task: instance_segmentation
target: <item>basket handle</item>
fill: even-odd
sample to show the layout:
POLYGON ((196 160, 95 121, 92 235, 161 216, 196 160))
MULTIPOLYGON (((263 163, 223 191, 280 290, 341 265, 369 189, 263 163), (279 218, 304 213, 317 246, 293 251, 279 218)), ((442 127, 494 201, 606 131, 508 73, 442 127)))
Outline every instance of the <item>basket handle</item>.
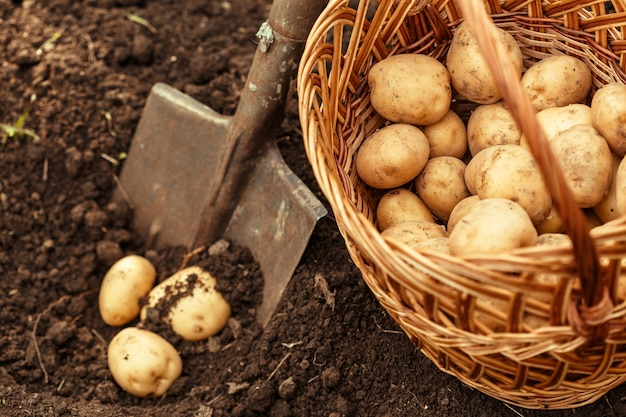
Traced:
MULTIPOLYGON (((593 326, 606 321, 606 317, 612 308, 612 303, 609 295, 607 274, 602 274, 597 249, 594 241, 591 237, 585 217, 576 203, 548 142, 545 132, 537 120, 535 111, 519 80, 518 76, 511 62, 505 58, 506 54, 504 47, 497 40, 496 26, 488 15, 482 1, 470 0, 462 0, 460 5, 466 22, 474 36, 494 76, 505 101, 527 140, 532 153, 543 176, 546 186, 552 197, 554 205, 562 220, 566 232, 572 241, 573 253, 581 280, 584 303, 577 312, 579 317, 573 317, 574 322, 582 318, 582 327, 593 326)), ((597 328, 594 332, 596 337, 600 336, 597 328)))

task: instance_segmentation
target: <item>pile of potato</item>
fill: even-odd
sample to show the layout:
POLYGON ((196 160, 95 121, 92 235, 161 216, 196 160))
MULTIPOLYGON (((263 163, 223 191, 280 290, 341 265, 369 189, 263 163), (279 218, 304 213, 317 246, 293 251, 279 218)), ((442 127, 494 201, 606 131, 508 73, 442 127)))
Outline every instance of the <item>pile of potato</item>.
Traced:
MULTIPOLYGON (((536 163, 518 126, 503 101, 495 81, 470 31, 462 23, 457 29, 451 42, 445 64, 429 56, 417 54, 399 54, 390 56, 372 66, 368 74, 371 103, 375 110, 389 122, 364 140, 357 152, 355 161, 357 174, 369 186, 385 191, 377 206, 376 222, 383 236, 414 247, 428 247, 458 256, 501 253, 522 247, 568 241, 536 163), (466 122, 451 109, 453 91, 477 105, 466 122)), ((592 75, 589 67, 581 60, 565 55, 556 55, 543 59, 524 71, 521 49, 510 34, 500 29, 500 39, 517 71, 577 203, 587 216, 590 227, 599 226, 626 213, 626 97, 626 85, 614 83, 601 87, 591 98, 592 75)))
MULTIPOLYGON (((226 325, 231 313, 231 307, 216 288, 216 278, 202 268, 195 266, 182 269, 155 286, 156 269, 148 259, 138 255, 129 255, 115 262, 106 273, 101 284, 98 302, 100 314, 105 323, 112 326, 122 326, 128 324, 140 316, 142 321, 146 319, 150 308, 166 308, 165 320, 176 334, 187 340, 200 341, 216 334, 226 325)), ((182 360, 176 349, 169 341, 157 334, 139 327, 126 327, 116 334, 109 344, 107 357, 109 368, 116 382, 127 392, 138 397, 161 397, 182 373, 182 360)))

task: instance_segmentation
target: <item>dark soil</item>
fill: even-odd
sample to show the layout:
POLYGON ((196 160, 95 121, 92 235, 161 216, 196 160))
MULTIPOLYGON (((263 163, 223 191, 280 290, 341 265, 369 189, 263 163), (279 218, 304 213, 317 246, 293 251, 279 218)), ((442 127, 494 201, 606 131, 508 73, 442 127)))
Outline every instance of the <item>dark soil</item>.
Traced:
MULTIPOLYGON (((0 148, 0 416, 103 416, 204 417, 215 416, 567 416, 626 416, 626 388, 619 387, 594 404, 575 410, 544 412, 511 407, 469 388, 439 370, 416 349, 375 300, 352 263, 331 215, 320 221, 275 316, 264 331, 254 320, 262 278, 248 250, 231 245, 226 251, 210 256, 206 249, 188 258, 185 248, 143 252, 144 242, 131 231, 129 209, 109 202, 122 165, 111 162, 127 151, 150 88, 155 82, 164 81, 224 114, 233 113, 256 47, 254 35, 270 9, 266 0, 152 0, 47 0, 0 0, 0 122, 13 125, 34 97, 26 125, 42 138, 37 143, 28 136, 9 138, 0 148), (223 292, 233 306, 233 318, 219 335, 203 342, 186 342, 157 326, 181 353, 185 367, 181 377, 162 399, 137 399, 117 387, 107 367, 106 346, 119 329, 104 325, 97 310, 97 293, 103 275, 114 260, 129 253, 145 254, 156 264, 159 281, 178 269, 184 260, 205 267, 221 278, 223 292), (153 32, 128 18, 130 12, 142 17, 157 29, 153 32), (320 291, 325 280, 330 292, 320 291)), ((294 99, 278 139, 283 155, 296 173, 319 195, 304 153, 294 99)))

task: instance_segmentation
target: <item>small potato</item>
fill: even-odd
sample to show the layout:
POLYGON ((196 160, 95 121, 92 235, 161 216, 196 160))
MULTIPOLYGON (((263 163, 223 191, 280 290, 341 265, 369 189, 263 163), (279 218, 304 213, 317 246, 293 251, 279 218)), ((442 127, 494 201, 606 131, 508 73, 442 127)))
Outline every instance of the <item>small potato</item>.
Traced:
POLYGON ((426 221, 435 222, 431 212, 421 199, 412 191, 403 188, 399 188, 386 192, 377 204, 376 217, 379 229, 381 231, 394 224, 406 221, 426 221))
POLYGON ((572 242, 569 236, 563 233, 543 233, 538 236, 537 243, 538 246, 544 245, 542 246, 555 246, 566 245, 571 246, 572 242))
MULTIPOLYGON (((449 72, 452 85, 457 92, 470 101, 481 104, 490 104, 499 101, 502 97, 492 73, 474 37, 465 23, 461 23, 456 29, 448 51, 446 64, 449 72)), ((521 51, 513 36, 498 27, 499 39, 506 51, 508 60, 512 63, 520 78, 523 70, 523 59, 521 51)))
POLYGON ((109 344, 107 357, 109 369, 117 384, 130 394, 139 397, 160 397, 164 395, 173 383, 180 375, 182 371, 182 360, 175 348, 166 340, 153 332, 128 326, 116 334, 109 344))
POLYGON ((600 88, 593 97, 591 104, 592 121, 593 125, 606 140, 613 152, 620 156, 626 155, 626 85, 617 83, 611 83, 600 88))
MULTIPOLYGON (((544 131, 548 140, 551 140, 553 137, 578 124, 583 124, 592 125, 591 110, 589 106, 582 104, 572 104, 561 107, 554 107, 545 109, 537 113, 537 119, 544 131)), ((527 142, 526 137, 522 135, 520 141, 520 145, 530 150, 527 142)))
POLYGON ((567 182, 579 207, 584 208, 592 207, 600 203, 608 194, 613 174, 611 151, 607 143, 592 126, 579 124, 557 135, 550 140, 550 144, 567 182))
POLYGON ((513 144, 519 144, 521 135, 521 131, 518 126, 516 121, 504 102, 500 101, 496 103, 481 105, 476 108, 469 117, 467 127, 467 139, 470 152, 473 156, 483 149, 494 145, 513 144))
POLYGON ((531 246, 537 242, 537 232, 527 212, 518 204, 510 200, 502 198, 486 198, 475 204, 467 215, 458 222, 450 234, 449 239, 451 254, 455 256, 460 256, 476 254, 495 254, 507 252, 516 248, 531 246))
POLYGON ((430 149, 427 138, 420 129, 415 126, 408 124, 397 123, 386 126, 378 130, 368 137, 359 148, 356 158, 356 170, 358 175, 366 184, 378 189, 389 189, 399 187, 414 179, 423 168, 428 160, 430 149))
POLYGON ((370 97, 373 108, 383 117, 390 121, 420 125, 428 125, 436 122, 445 116, 450 106, 451 98, 450 76, 444 65, 430 56, 418 54, 399 54, 390 56, 374 64, 368 74, 368 83, 370 87, 370 97))
POLYGON ((604 199, 593 208, 593 210, 603 223, 605 223, 617 219, 620 215, 617 205, 617 201, 618 197, 617 192, 617 181, 616 181, 619 165, 621 162, 622 158, 616 154, 612 152, 612 162, 613 174, 611 184, 609 188, 608 193, 604 199))
POLYGON ((476 203, 480 201, 480 197, 477 195, 472 195, 465 198, 458 203, 454 208, 450 214, 447 224, 446 228, 448 233, 451 233, 458 221, 466 215, 476 203))
POLYGON ((441 156, 452 156, 460 159, 463 158, 467 150, 467 136, 465 124, 461 118, 453 111, 449 110, 447 114, 442 119, 435 123, 424 127, 423 131, 427 138, 430 146, 430 158, 441 156))
POLYGON ((536 224, 536 227, 539 234, 547 234, 549 233, 553 234, 560 233, 564 233, 565 229, 561 217, 553 205, 547 217, 542 221, 536 224))
POLYGON ((432 222, 424 221, 408 221, 395 224, 384 230, 381 234, 384 238, 399 242, 411 247, 423 241, 434 238, 447 237, 448 235, 443 226, 432 222))
POLYGON ((466 164, 458 158, 446 156, 441 156, 429 160, 424 168, 415 180, 416 192, 422 200, 441 222, 447 222, 451 212, 456 205, 462 200, 470 195, 465 183, 464 173, 466 164))
POLYGON ((538 111, 551 107, 559 107, 571 104, 583 102, 589 93, 592 82, 592 77, 590 69, 584 62, 577 58, 565 55, 556 55, 545 58, 531 66, 524 74, 521 80, 522 86, 529 97, 532 105, 538 111))
POLYGON ((146 296, 153 286, 156 278, 156 269, 149 260, 139 255, 130 255, 120 259, 112 265, 105 275, 101 284, 98 300, 100 315, 105 323, 112 326, 121 326, 130 322, 137 317, 140 311, 140 299, 146 296))
POLYGON ((160 283, 150 291, 146 305, 141 309, 141 319, 146 320, 148 308, 163 308, 167 311, 166 319, 171 324, 172 330, 187 340, 196 341, 205 339, 218 333, 224 328, 231 314, 231 307, 216 288, 216 279, 211 274, 196 266, 192 266, 179 271, 160 283))
POLYGON ((497 197, 509 199, 516 202, 527 211, 534 224, 544 220, 548 215, 552 206, 552 201, 536 162, 529 151, 518 145, 497 145, 485 149, 478 153, 469 163, 466 170, 466 182, 468 182, 467 172, 475 176, 473 180, 476 193, 481 199, 497 197), (479 165, 475 168, 471 165, 475 163, 479 165))

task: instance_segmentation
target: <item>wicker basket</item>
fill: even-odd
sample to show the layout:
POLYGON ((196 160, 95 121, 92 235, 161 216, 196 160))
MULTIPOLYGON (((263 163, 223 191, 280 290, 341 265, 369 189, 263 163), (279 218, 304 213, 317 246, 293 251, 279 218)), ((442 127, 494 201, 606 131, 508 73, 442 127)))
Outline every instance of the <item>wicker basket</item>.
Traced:
MULTIPOLYGON (((482 392, 512 404, 528 408, 575 408, 592 402, 626 380, 626 302, 615 297, 622 260, 626 257, 626 217, 615 220, 590 234, 579 210, 568 206, 567 195, 553 194, 575 245, 571 247, 528 248, 505 255, 459 258, 439 253, 413 250, 383 239, 375 226, 375 207, 381 193, 363 184, 356 175, 353 156, 365 138, 386 123, 371 107, 366 77, 370 65, 393 53, 425 53, 443 61, 454 30, 462 19, 458 0, 360 1, 357 9, 350 8, 348 0, 332 0, 313 27, 303 55, 298 76, 299 110, 307 154, 318 182, 330 204, 350 255, 373 293, 419 349, 443 370, 482 392), (537 284, 542 274, 554 274, 557 278, 553 284, 537 284), (523 319, 531 315, 542 319, 544 324, 535 328, 523 319)), ((593 69, 594 90, 605 83, 626 81, 626 40, 622 40, 626 21, 626 3, 615 0, 608 7, 602 1, 552 0, 490 0, 485 2, 495 25, 513 34, 522 49, 526 66, 551 54, 568 54, 581 58, 593 69)), ((474 105, 457 99, 452 108, 466 117, 474 105)), ((537 125, 533 113, 529 125, 537 125)))

